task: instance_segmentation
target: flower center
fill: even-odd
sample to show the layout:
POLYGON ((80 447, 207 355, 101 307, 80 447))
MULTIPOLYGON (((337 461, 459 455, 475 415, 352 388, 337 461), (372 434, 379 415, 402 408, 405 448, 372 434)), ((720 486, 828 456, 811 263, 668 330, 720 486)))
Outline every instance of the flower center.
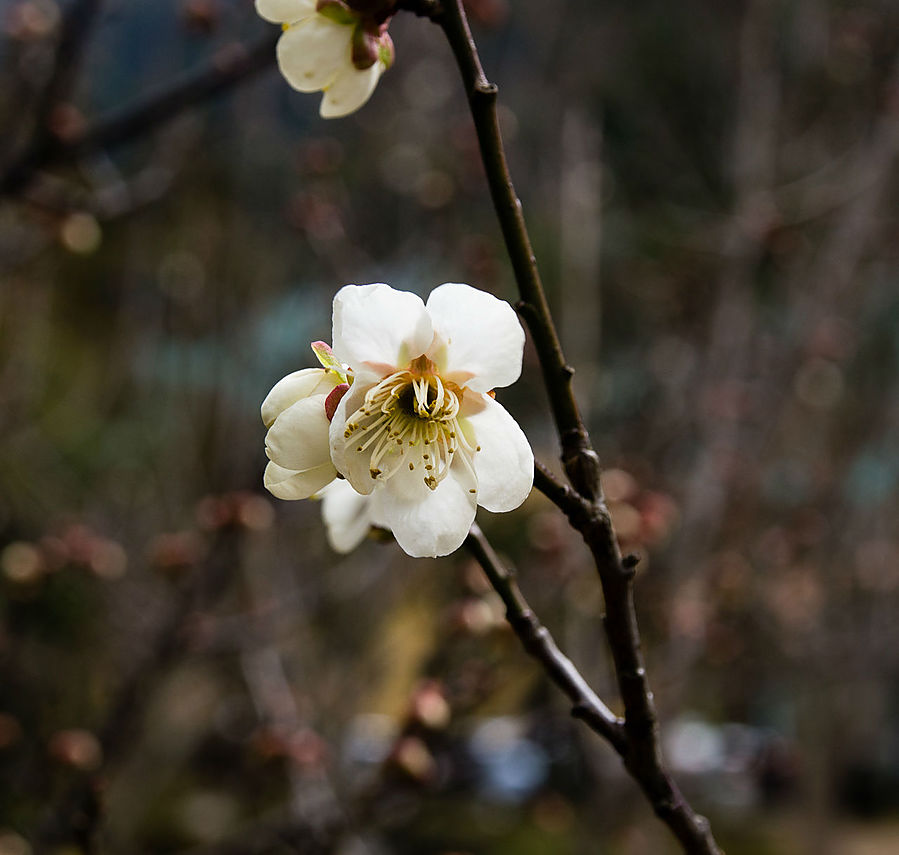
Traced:
POLYGON ((388 376, 368 390, 362 406, 347 418, 344 437, 355 445, 356 454, 370 454, 369 470, 372 479, 386 481, 404 465, 411 471, 419 471, 425 485, 432 490, 445 478, 457 455, 466 467, 472 468, 471 455, 480 449, 471 445, 460 428, 458 418, 463 390, 454 383, 443 381, 432 362, 423 356, 411 362, 408 368, 388 376))

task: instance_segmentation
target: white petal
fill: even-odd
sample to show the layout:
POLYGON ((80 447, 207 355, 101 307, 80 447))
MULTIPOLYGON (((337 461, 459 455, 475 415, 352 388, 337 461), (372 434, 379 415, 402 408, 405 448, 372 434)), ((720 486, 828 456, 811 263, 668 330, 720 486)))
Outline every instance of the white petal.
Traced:
POLYGON ((352 551, 366 537, 371 525, 371 498, 357 493, 345 480, 337 479, 321 491, 322 505, 322 515, 329 543, 336 552, 346 553, 352 551))
POLYGON ((476 513, 475 479, 469 468, 458 460, 453 464, 450 474, 432 491, 425 486, 419 472, 399 471, 373 494, 373 514, 390 528, 402 549, 412 557, 438 557, 455 551, 465 540, 476 513))
POLYGON ((338 404, 331 422, 329 430, 330 456, 336 468, 357 492, 368 495, 378 483, 370 477, 370 469, 371 447, 364 453, 355 452, 359 441, 354 442, 352 437, 345 437, 346 424, 348 415, 352 415, 362 405, 366 392, 370 385, 364 385, 357 380, 338 404))
POLYGON ((381 62, 376 62, 366 70, 358 70, 353 66, 341 70, 334 79, 325 89, 325 93, 320 106, 320 115, 324 118, 338 118, 348 115, 363 106, 369 99, 375 88, 384 67, 381 62))
POLYGON ((394 290, 386 284, 346 285, 335 295, 333 307, 333 352, 339 360, 355 369, 368 368, 385 377, 397 367, 406 367, 409 361, 425 352, 433 340, 433 331, 428 313, 421 299, 412 293, 394 290))
POLYGON ((330 461, 317 467, 301 472, 283 468, 273 462, 269 462, 264 473, 264 485, 275 497, 287 500, 297 500, 307 498, 320 491, 336 477, 336 471, 330 461))
POLYGON ((351 61, 351 48, 352 28, 335 22, 319 14, 287 29, 278 41, 276 52, 280 71, 291 86, 301 92, 315 92, 328 86, 342 69, 353 68, 351 61))
POLYGON ((442 339, 446 347, 445 357, 438 357, 438 365, 449 379, 453 379, 478 392, 487 392, 494 388, 508 386, 520 376, 524 343, 524 332, 516 315, 509 303, 462 283, 446 283, 433 290, 426 302, 436 335, 442 339))
POLYGON ((273 23, 294 23, 315 14, 316 8, 316 0, 256 0, 255 5, 257 13, 264 19, 273 23))
POLYGON ((280 466, 299 471, 314 468, 331 461, 328 441, 330 425, 324 410, 326 395, 320 394, 301 399, 286 409, 275 420, 266 437, 266 451, 270 459, 280 466))
POLYGON ((324 394, 340 382, 336 375, 321 368, 308 368, 291 373, 276 383, 263 402, 261 408, 262 420, 267 427, 271 426, 277 417, 286 409, 301 399, 309 396, 317 392, 324 394))
POLYGON ((467 436, 472 436, 481 450, 474 453, 473 460, 478 483, 477 504, 492 512, 507 512, 520 506, 530 493, 533 484, 534 458, 528 441, 518 424, 505 408, 487 395, 480 395, 482 408, 477 412, 462 413, 461 425, 467 436))

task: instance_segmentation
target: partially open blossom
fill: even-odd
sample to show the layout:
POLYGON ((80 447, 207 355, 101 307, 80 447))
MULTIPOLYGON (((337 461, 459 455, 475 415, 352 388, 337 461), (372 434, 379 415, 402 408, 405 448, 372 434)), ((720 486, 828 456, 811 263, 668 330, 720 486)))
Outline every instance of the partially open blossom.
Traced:
POLYGON ((284 32, 278 42, 276 50, 280 71, 290 85, 301 92, 324 91, 319 113, 326 118, 341 117, 353 112, 365 104, 371 95, 381 75, 393 62, 393 46, 386 29, 386 23, 370 20, 338 0, 256 0, 257 13, 265 20, 282 25, 284 32))
POLYGON ((324 343, 316 342, 312 348, 326 367, 302 369, 287 375, 274 386, 261 406, 262 420, 269 429, 266 438, 266 454, 270 458, 264 476, 264 485, 276 497, 284 499, 303 499, 317 493, 338 475, 330 457, 328 439, 330 408, 332 413, 338 396, 347 388, 346 379, 324 343))
POLYGON ((332 463, 358 493, 372 496, 372 515, 390 528, 402 548, 412 556, 448 555, 462 544, 474 519, 477 505, 496 512, 516 509, 530 493, 533 476, 533 456, 527 440, 517 423, 492 396, 492 389, 512 384, 520 374, 525 335, 510 304, 464 284, 448 283, 435 288, 425 304, 418 296, 379 284, 343 287, 334 298, 332 353, 353 372, 353 384, 337 405, 329 430, 332 463))

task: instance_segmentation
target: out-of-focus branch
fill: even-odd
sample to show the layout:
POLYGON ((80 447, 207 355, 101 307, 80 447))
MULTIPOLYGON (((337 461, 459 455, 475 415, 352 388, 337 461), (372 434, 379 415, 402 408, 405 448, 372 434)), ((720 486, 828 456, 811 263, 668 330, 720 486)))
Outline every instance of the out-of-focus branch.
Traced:
MULTIPOLYGON (((774 54, 777 6, 769 0, 752 0, 747 4, 741 29, 738 55, 739 79, 732 142, 732 172, 733 210, 723 238, 724 256, 718 284, 716 305, 712 314, 700 372, 694 382, 698 397, 713 397, 722 384, 744 382, 751 364, 758 320, 753 289, 753 274, 764 252, 766 224, 774 214, 773 192, 776 155, 775 129, 781 100, 780 82, 774 54)), ((675 551, 677 558, 672 583, 675 588, 681 585, 685 574, 694 572, 713 544, 728 505, 727 482, 721 471, 721 456, 746 447, 745 426, 739 419, 703 418, 695 424, 699 450, 682 485, 683 507, 675 551)), ((685 679, 701 648, 696 638, 674 634, 664 668, 672 708, 684 689, 685 679)), ((707 579, 695 578, 693 582, 704 589, 707 579)))
POLYGON ((63 14, 58 42, 52 71, 38 101, 35 114, 35 126, 34 133, 36 137, 49 137, 53 134, 49 123, 54 109, 67 97, 73 88, 82 56, 90 33, 102 9, 103 0, 73 0, 66 8, 63 14))
POLYGON ((465 545, 481 565, 491 584, 504 602, 507 619, 528 653, 540 662, 550 678, 573 702, 572 714, 585 722, 595 731, 608 740, 619 753, 624 753, 625 747, 624 723, 600 700, 570 660, 560 651, 550 633, 541 623, 526 601, 511 573, 505 568, 478 526, 473 524, 465 545))
POLYGON ((102 9, 103 0, 72 0, 63 13, 51 69, 37 99, 31 119, 30 137, 22 150, 4 170, 0 183, 4 187, 8 176, 15 172, 18 164, 23 164, 35 153, 43 151, 51 146, 56 138, 53 125, 54 110, 69 96, 75 84, 81 59, 91 31, 102 9))
MULTIPOLYGON (((528 326, 538 354, 562 448, 562 463, 574 491, 563 493, 544 470, 537 469, 537 483, 551 492, 589 547, 598 571, 606 605, 605 625, 625 712, 624 741, 606 722, 607 738, 623 756, 626 768, 642 788, 657 815, 667 824, 686 852, 701 855, 720 855, 706 819, 692 810, 665 769, 662 759, 654 701, 646 677, 633 597, 634 561, 622 558, 599 484, 599 463, 580 415, 571 387, 572 368, 566 363, 547 303, 522 212, 507 165, 496 109, 497 89, 484 75, 461 0, 443 0, 440 11, 431 18, 442 27, 461 71, 480 146, 490 191, 522 298, 519 309, 528 326)), ((514 627, 519 612, 526 616, 531 612, 507 590, 504 599, 514 627)), ((528 622, 515 628, 527 646, 541 639, 539 623, 534 627, 528 622)), ((476 536, 468 545, 482 549, 485 569, 496 566, 476 536)), ((543 662, 555 680, 557 663, 551 656, 543 662)))
POLYGON ((95 839, 102 820, 101 781, 108 770, 123 759, 141 724, 147 695, 160 676, 177 660, 189 643, 189 621, 199 608, 219 598, 231 579, 241 546, 241 529, 235 525, 228 525, 219 531, 206 559, 191 575, 167 618, 159 628, 143 660, 136 665, 120 689, 98 734, 104 760, 102 769, 80 774, 58 801, 50 806, 47 818, 35 836, 34 851, 38 854, 56 851, 60 844, 74 842, 85 854, 96 851, 95 839))
POLYGON ((233 45, 219 51, 208 64, 89 125, 82 131, 63 139, 49 132, 35 136, 25 150, 0 176, 0 195, 13 195, 22 191, 39 170, 95 151, 132 140, 173 118, 185 109, 215 96, 274 63, 276 36, 267 35, 251 46, 233 45))

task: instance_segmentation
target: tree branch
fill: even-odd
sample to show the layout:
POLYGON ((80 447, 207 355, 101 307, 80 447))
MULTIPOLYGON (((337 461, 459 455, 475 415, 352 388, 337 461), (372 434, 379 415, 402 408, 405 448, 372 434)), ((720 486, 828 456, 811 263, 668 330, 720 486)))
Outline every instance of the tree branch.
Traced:
MULTIPOLYGON (((513 266, 522 302, 518 307, 528 326, 538 354, 562 448, 562 462, 574 491, 557 482, 546 469, 537 464, 534 483, 565 513, 573 527, 580 532, 592 554, 604 595, 606 612, 604 622, 625 713, 623 741, 618 728, 603 720, 604 735, 622 756, 627 769, 641 787, 656 812, 690 855, 721 855, 705 818, 694 813, 665 769, 662 759, 655 706, 646 677, 633 597, 634 561, 622 558, 599 483, 599 461, 580 416, 571 387, 572 368, 565 361, 543 289, 521 207, 508 170, 496 110, 497 88, 485 78, 461 0, 443 0, 440 12, 431 18, 442 27, 461 71, 480 146, 490 191, 513 266)), ((467 542, 481 562, 504 601, 513 627, 530 653, 540 660, 553 678, 570 696, 571 686, 561 680, 570 672, 559 667, 557 648, 540 646, 548 637, 508 577, 496 574, 498 564, 474 529, 467 542)))
POLYGON ((550 633, 541 623, 526 601, 513 577, 503 565, 477 524, 473 524, 465 545, 479 563, 506 607, 506 617, 527 652, 541 663, 551 680, 569 697, 573 704, 572 715, 584 721, 589 727, 609 741, 618 752, 623 754, 625 750, 624 723, 599 699, 570 660, 560 651, 550 633))
POLYGON ((98 120, 78 134, 64 139, 49 133, 37 134, 19 157, 0 175, 0 196, 17 194, 27 187, 37 171, 51 165, 64 162, 93 151, 129 141, 169 120, 188 107, 220 94, 236 83, 268 67, 274 62, 277 36, 269 34, 251 46, 235 45, 217 54, 208 65, 187 74, 168 85, 98 120))
POLYGON ((507 165, 496 108, 497 87, 489 82, 484 74, 462 5, 461 0, 445 0, 440 14, 431 17, 443 28, 461 71, 475 125, 492 198, 512 264, 522 301, 518 307, 528 326, 540 358, 540 362, 562 448, 562 462, 569 480, 578 492, 593 500, 598 494, 599 460, 592 447, 571 389, 571 381, 574 371, 566 362, 547 302, 523 215, 521 203, 516 194, 507 165))

